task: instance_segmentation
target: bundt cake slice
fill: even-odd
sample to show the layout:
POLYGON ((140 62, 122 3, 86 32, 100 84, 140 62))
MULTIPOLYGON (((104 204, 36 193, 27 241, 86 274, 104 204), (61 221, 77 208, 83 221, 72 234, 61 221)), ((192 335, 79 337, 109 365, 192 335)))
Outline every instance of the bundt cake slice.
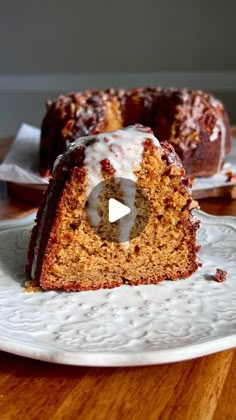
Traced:
POLYGON ((147 284, 155 284, 166 279, 172 280, 189 277, 199 266, 197 254, 199 248, 196 244, 196 232, 200 224, 192 215, 192 210, 196 205, 192 198, 188 179, 181 163, 172 146, 168 143, 160 144, 150 128, 137 125, 106 133, 80 138, 69 147, 65 154, 59 157, 55 163, 53 176, 36 219, 31 238, 26 269, 27 277, 46 290, 55 289, 69 291, 94 290, 100 288, 110 288, 124 284, 134 285, 147 284), (136 186, 134 191, 128 191, 128 195, 132 198, 136 211, 134 216, 128 224, 122 223, 122 219, 112 223, 107 220, 103 228, 103 235, 98 235, 94 227, 100 226, 107 214, 107 192, 110 197, 118 192, 119 200, 125 202, 125 193, 120 183, 121 179, 132 180, 136 186), (140 202, 139 187, 148 198, 149 214, 148 221, 141 232, 136 236, 133 232, 141 223, 147 209, 140 202), (106 235, 106 230, 121 234, 123 228, 126 232, 126 240, 110 240, 106 235), (106 181, 111 181, 116 191, 107 191, 106 181), (92 205, 93 218, 89 220, 87 208, 92 205), (91 193, 99 186, 91 205, 91 193))

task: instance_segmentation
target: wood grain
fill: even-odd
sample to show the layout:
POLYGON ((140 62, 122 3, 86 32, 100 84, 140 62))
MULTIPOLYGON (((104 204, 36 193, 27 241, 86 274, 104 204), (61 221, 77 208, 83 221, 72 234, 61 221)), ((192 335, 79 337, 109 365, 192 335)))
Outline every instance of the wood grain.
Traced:
MULTIPOLYGON (((156 366, 121 368, 95 368, 64 366, 29 359, 6 353, 0 351, 0 420, 39 420, 73 420, 77 419, 92 420, 147 420, 225 420, 236 420, 236 350, 232 349, 209 356, 183 362, 156 366)), ((34 205, 21 202, 8 196, 6 185, 0 184, 0 219, 15 217, 20 217, 34 210, 34 205)), ((236 216, 236 201, 228 198, 213 198, 200 200, 201 209, 210 213, 222 215, 227 214, 236 216)), ((0 144, 0 158, 7 149, 5 144, 3 152, 0 144)))
POLYGON ((236 382, 235 378, 236 374, 236 351, 232 351, 233 353, 232 361, 231 361, 227 376, 225 380, 224 386, 217 402, 217 406, 214 413, 213 420, 219 420, 226 419, 230 420, 232 419, 236 419, 236 382))
POLYGON ((23 358, 5 353, 1 353, 0 382, 0 407, 1 419, 88 419, 159 419, 202 420, 236 418, 234 369, 236 357, 235 349, 205 357, 184 362, 157 366, 124 368, 88 368, 57 365, 23 358))

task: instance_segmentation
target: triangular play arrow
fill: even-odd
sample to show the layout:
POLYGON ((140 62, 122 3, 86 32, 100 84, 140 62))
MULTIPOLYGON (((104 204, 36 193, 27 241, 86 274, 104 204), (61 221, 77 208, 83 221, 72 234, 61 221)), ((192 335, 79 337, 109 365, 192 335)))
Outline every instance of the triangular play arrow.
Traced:
POLYGON ((120 219, 130 213, 131 211, 129 207, 116 200, 117 199, 110 198, 109 201, 109 222, 112 223, 120 219))

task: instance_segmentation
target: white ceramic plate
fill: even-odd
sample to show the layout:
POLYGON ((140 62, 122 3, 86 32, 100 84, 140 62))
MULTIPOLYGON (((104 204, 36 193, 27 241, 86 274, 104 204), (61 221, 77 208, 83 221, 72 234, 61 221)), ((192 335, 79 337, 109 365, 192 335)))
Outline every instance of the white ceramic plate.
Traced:
POLYGON ((202 222, 198 240, 202 244, 201 257, 204 266, 188 279, 175 282, 165 281, 157 285, 131 287, 124 286, 110 290, 103 290, 75 293, 53 292, 24 293, 24 268, 30 232, 34 216, 0 223, 0 349, 17 354, 37 359, 66 364, 96 366, 124 366, 156 364, 190 359, 236 346, 236 217, 215 217, 199 212, 198 216, 202 222), (227 281, 223 283, 213 282, 212 277, 217 267, 228 271, 227 281))

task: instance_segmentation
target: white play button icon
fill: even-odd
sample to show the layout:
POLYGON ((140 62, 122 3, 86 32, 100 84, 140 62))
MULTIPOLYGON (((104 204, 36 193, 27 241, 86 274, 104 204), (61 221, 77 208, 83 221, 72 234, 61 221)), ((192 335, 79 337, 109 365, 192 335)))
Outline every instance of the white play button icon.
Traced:
POLYGON ((113 223, 122 218, 131 212, 131 209, 127 206, 116 200, 117 199, 110 198, 109 201, 109 209, 108 207, 109 212, 109 216, 108 218, 110 223, 113 223))
POLYGON ((89 225, 93 230, 95 234, 99 236, 104 241, 119 243, 126 243, 139 235, 145 228, 148 222, 150 214, 150 205, 148 197, 145 191, 136 183, 129 179, 112 176, 98 183, 91 191, 86 200, 85 207, 86 218, 89 225))

